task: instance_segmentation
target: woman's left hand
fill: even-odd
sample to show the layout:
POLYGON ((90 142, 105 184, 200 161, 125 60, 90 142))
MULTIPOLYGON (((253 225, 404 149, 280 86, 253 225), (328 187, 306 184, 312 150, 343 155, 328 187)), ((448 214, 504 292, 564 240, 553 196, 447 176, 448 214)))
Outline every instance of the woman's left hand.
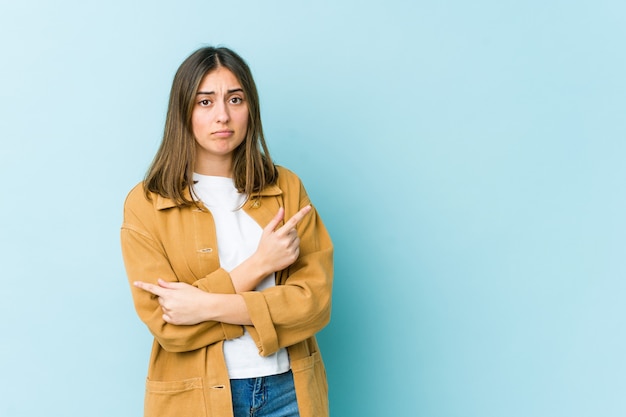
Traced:
POLYGON ((163 320, 168 323, 178 325, 193 325, 207 320, 208 314, 209 294, 195 287, 185 283, 177 282, 168 282, 158 278, 158 285, 148 283, 140 281, 134 282, 134 286, 157 296, 160 305, 163 312, 163 320))

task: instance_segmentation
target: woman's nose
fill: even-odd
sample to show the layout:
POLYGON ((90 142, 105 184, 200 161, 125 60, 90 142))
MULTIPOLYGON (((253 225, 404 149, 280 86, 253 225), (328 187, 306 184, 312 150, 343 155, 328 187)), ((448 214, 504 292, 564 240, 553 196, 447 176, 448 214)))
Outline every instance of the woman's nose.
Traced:
POLYGON ((229 121, 229 114, 227 104, 222 102, 223 103, 219 103, 216 107, 216 109, 217 115, 216 113, 217 120, 218 122, 225 123, 229 121))

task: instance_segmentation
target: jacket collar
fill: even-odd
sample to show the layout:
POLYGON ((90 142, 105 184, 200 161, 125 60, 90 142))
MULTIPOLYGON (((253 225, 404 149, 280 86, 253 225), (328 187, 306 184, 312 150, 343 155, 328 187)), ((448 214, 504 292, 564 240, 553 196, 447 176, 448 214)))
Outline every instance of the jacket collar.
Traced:
MULTIPOLYGON (((157 194, 156 199, 156 210, 162 210, 169 209, 177 206, 174 200, 157 194)), ((266 186, 258 195, 261 197, 265 197, 276 196, 280 195, 284 192, 276 184, 274 185, 266 186)), ((186 188, 183 194, 186 199, 192 200, 190 189, 186 188)))

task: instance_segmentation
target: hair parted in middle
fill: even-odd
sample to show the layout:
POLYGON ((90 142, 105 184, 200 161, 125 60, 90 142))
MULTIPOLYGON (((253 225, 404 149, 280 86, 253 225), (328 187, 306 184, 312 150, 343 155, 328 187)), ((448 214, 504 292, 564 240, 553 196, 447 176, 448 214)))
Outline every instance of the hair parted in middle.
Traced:
POLYGON ((220 67, 230 70, 241 84, 249 112, 247 132, 244 141, 233 151, 233 177, 235 186, 239 192, 245 193, 248 199, 265 187, 276 183, 278 174, 270 156, 264 137, 261 120, 258 93, 250 69, 246 63, 238 54, 226 47, 204 47, 195 51, 181 64, 175 75, 171 89, 163 137, 160 147, 145 177, 144 186, 147 198, 153 192, 170 199, 180 206, 194 204, 187 191, 191 188, 196 154, 196 142, 192 127, 192 115, 199 86, 205 75, 220 67))

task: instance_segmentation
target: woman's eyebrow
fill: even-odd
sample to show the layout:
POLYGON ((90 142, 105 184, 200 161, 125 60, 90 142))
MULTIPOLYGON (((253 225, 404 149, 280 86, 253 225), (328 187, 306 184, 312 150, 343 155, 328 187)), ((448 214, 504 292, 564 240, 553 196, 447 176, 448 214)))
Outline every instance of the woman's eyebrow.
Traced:
MULTIPOLYGON (((211 95, 216 93, 213 91, 206 92, 202 91, 199 91, 195 94, 198 95, 211 95)), ((233 89, 227 90, 227 93, 232 94, 230 93, 239 92, 243 92, 243 89, 241 88, 237 88, 233 89)))

